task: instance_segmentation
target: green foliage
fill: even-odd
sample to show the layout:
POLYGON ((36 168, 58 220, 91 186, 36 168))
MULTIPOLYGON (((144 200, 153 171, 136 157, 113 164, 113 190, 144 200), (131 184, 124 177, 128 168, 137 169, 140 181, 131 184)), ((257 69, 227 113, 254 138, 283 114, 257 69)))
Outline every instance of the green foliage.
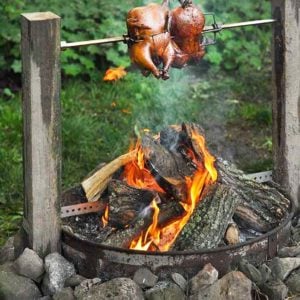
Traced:
POLYGON ((271 104, 268 105, 264 104, 257 103, 241 102, 239 101, 232 111, 230 112, 230 116, 231 120, 240 120, 242 119, 252 124, 252 126, 266 126, 270 127, 272 123, 272 119, 271 104))
POLYGON ((25 5, 25 0, 1 0, 0 5, 1 16, 0 21, 0 70, 5 71, 12 71, 16 73, 20 73, 21 68, 20 57, 20 26, 19 21, 21 12, 23 12, 25 5))
POLYGON ((10 101, 0 99, 0 247, 6 238, 16 231, 22 216, 22 204, 20 200, 23 196, 22 181, 22 157, 21 134, 22 134, 20 101, 18 96, 12 96, 9 94, 10 101))
MULTIPOLYGON (((1 16, 0 21, 0 68, 2 71, 12 71, 19 74, 21 70, 20 55, 20 14, 24 12, 43 11, 51 11, 62 17, 62 40, 70 42, 103 38, 111 36, 118 36, 126 34, 125 17, 128 10, 135 6, 143 4, 143 0, 131 0, 122 2, 115 0, 106 1, 102 0, 72 0, 67 3, 59 0, 49 0, 45 1, 37 0, 28 1, 22 0, 5 0, 0 3, 1 16)), ((127 45, 119 43, 114 45, 94 46, 85 47, 78 49, 69 49, 62 53, 62 69, 65 74, 71 77, 89 75, 89 77, 94 77, 98 70, 102 69, 111 64, 116 65, 128 66, 130 63, 127 53, 127 45)))
MULTIPOLYGON (((271 25, 265 25, 257 27, 253 26, 222 31, 217 37, 217 44, 214 46, 209 46, 207 49, 208 52, 205 59, 212 64, 226 71, 238 72, 245 75, 250 71, 253 76, 253 72, 268 71, 266 67, 270 65, 271 29, 271 25)), ((203 7, 206 12, 215 12, 218 23, 230 23, 247 21, 261 19, 269 19, 271 11, 269 0, 255 1, 247 1, 233 0, 229 1, 217 0, 207 0, 203 2, 203 7)), ((207 16, 206 24, 210 25, 213 21, 211 17, 207 16)))
POLYGON ((18 97, 14 97, 11 101, 1 101, 0 110, 0 175, 0 205, 14 202, 16 198, 20 198, 22 193, 21 183, 22 179, 22 172, 20 172, 22 164, 22 150, 21 139, 22 135, 20 102, 18 101, 18 97))

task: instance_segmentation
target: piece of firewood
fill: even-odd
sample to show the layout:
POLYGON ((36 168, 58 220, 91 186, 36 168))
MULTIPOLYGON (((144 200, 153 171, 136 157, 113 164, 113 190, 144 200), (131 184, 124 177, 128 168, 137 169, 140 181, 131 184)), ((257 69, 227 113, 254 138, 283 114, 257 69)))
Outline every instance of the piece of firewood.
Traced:
POLYGON ((159 196, 157 192, 144 189, 140 189, 129 186, 126 182, 119 180, 111 180, 108 185, 109 203, 109 213, 108 222, 110 226, 120 228, 124 228, 129 225, 135 222, 137 218, 142 213, 144 209, 148 207, 154 199, 159 198, 159 196))
POLYGON ((142 214, 144 210, 150 207, 151 202, 155 199, 160 209, 159 213, 158 222, 159 226, 163 226, 183 215, 184 209, 180 203, 176 201, 167 201, 162 194, 152 190, 140 189, 129 186, 126 182, 118 180, 111 180, 108 186, 108 191, 109 215, 108 222, 110 226, 121 229, 133 224, 136 220, 142 214))
POLYGON ((159 208, 160 209, 158 217, 158 227, 162 228, 162 227, 166 226, 171 222, 172 222, 181 217, 182 217, 185 212, 184 208, 183 207, 179 202, 175 201, 170 201, 170 202, 160 205, 159 208))
POLYGON ((198 250, 204 248, 212 248, 217 247, 223 238, 229 223, 240 200, 239 196, 234 191, 231 187, 218 183, 216 183, 211 186, 207 187, 203 198, 198 205, 187 223, 178 236, 172 248, 175 250, 198 250))
POLYGON ((203 156, 202 151, 197 140, 196 141, 195 135, 198 136, 202 136, 204 139, 205 141, 205 136, 204 131, 200 126, 200 125, 193 123, 183 123, 182 126, 183 131, 186 133, 187 138, 189 141, 189 146, 192 148, 195 155, 199 161, 203 161, 203 156))
POLYGON ((152 221, 153 210, 150 209, 147 215, 139 218, 140 219, 137 219, 135 223, 130 226, 129 227, 122 230, 117 230, 109 236, 106 240, 102 241, 102 244, 105 245, 115 247, 124 248, 128 249, 132 241, 138 237, 142 232, 144 230, 146 230, 151 223, 152 221))
POLYGON ((231 165, 218 159, 216 164, 219 176, 218 180, 224 184, 232 187, 233 190, 238 194, 242 201, 238 206, 234 215, 234 219, 240 227, 254 230, 261 233, 264 233, 276 227, 288 213, 290 202, 275 186, 259 183, 246 177, 242 171, 238 170, 231 165))
POLYGON ((155 178, 158 184, 165 190, 169 197, 172 197, 179 201, 183 201, 186 197, 187 193, 186 186, 186 176, 192 176, 195 169, 189 168, 182 156, 174 150, 175 151, 170 151, 160 144, 159 141, 148 135, 145 135, 142 140, 142 146, 145 157, 147 163, 147 167, 155 178))
POLYGON ((133 160, 136 156, 136 150, 134 150, 117 158, 109 163, 105 165, 90 176, 81 182, 82 188, 84 189, 88 202, 92 202, 97 201, 102 193, 106 188, 114 173, 120 168, 129 162, 133 160))

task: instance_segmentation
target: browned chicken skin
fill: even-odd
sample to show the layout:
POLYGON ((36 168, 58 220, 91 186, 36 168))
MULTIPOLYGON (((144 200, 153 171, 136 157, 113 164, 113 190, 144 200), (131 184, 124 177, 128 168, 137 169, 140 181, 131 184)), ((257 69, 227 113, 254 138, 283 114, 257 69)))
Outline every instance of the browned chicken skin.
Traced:
POLYGON ((148 75, 150 71, 155 77, 159 78, 168 79, 168 69, 173 62, 176 51, 180 51, 176 45, 172 40, 169 32, 168 31, 169 9, 168 10, 169 1, 164 0, 162 5, 155 4, 153 3, 146 6, 134 8, 135 9, 130 10, 127 16, 127 28, 129 37, 135 41, 129 45, 129 51, 131 60, 141 68, 144 75, 148 75), (163 70, 161 71, 156 67, 163 62, 163 70))
POLYGON ((170 33, 176 43, 180 49, 185 55, 183 60, 178 59, 174 61, 173 66, 176 67, 182 67, 186 64, 190 62, 197 62, 204 56, 205 52, 203 47, 200 43, 202 32, 204 28, 205 23, 205 19, 204 15, 200 9, 196 6, 192 4, 192 1, 190 1, 183 7, 178 7, 171 11, 171 16, 170 33))
POLYGON ((169 10, 169 0, 164 0, 162 5, 152 3, 146 6, 134 8, 127 13, 127 23, 128 35, 132 41, 129 45, 129 51, 132 62, 139 66, 146 77, 151 73, 157 78, 169 79, 168 71, 171 66, 178 67, 183 67, 189 62, 194 59, 199 59, 205 54, 199 42, 199 38, 204 26, 204 17, 201 11, 188 1, 181 1, 186 8, 179 7, 171 12, 169 10), (162 70, 157 69, 160 64, 162 64, 162 70))

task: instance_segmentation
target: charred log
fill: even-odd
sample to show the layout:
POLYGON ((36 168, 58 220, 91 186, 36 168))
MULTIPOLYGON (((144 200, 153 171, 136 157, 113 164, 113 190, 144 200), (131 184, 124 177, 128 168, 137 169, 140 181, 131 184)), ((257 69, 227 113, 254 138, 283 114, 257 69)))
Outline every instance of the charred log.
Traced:
POLYGON ((199 136, 203 136, 204 139, 205 137, 204 131, 198 124, 192 123, 183 123, 182 126, 183 131, 186 133, 187 139, 189 141, 188 143, 191 148, 193 151, 196 157, 199 161, 203 161, 203 156, 202 151, 200 147, 198 142, 194 139, 195 135, 199 136))
POLYGON ((108 186, 109 200, 109 223, 112 227, 123 228, 134 223, 143 210, 149 206, 153 199, 159 197, 157 193, 153 191, 134 188, 128 185, 124 182, 119 180, 111 180, 108 186))
POLYGON ((173 248, 175 250, 198 250, 204 248, 216 248, 223 238, 229 223, 231 220, 235 210, 240 201, 239 197, 232 188, 222 184, 217 183, 207 189, 206 194, 198 205, 187 224, 185 226, 175 241, 173 248))
POLYGON ((117 230, 113 233, 105 240, 101 243, 104 245, 115 247, 124 248, 129 248, 130 245, 132 241, 133 240, 139 236, 143 230, 144 230, 151 224, 152 214, 151 210, 149 210, 149 214, 145 217, 144 218, 140 218, 133 224, 127 228, 122 230, 117 230))
POLYGON ((147 165, 153 176, 155 176, 156 180, 161 187, 166 191, 169 196, 173 197, 178 200, 186 199, 186 190, 185 177, 192 175, 194 170, 188 167, 180 153, 168 151, 165 147, 148 135, 145 135, 142 140, 142 147, 147 161, 147 165))
POLYGON ((181 204, 178 202, 173 201, 166 204, 161 204, 163 205, 159 206, 160 210, 158 218, 158 226, 161 227, 167 226, 170 222, 172 222, 177 219, 183 216, 183 215, 185 211, 181 204))

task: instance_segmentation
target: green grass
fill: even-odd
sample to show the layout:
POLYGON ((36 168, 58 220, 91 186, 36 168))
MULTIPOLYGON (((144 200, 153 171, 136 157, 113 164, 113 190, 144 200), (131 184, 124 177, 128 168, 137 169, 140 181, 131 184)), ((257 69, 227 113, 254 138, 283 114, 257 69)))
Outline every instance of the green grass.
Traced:
MULTIPOLYGON (((99 163, 111 160, 128 149, 130 141, 140 129, 145 128, 157 131, 166 125, 188 121, 199 122, 207 131, 207 139, 213 150, 218 154, 218 142, 225 149, 229 147, 231 151, 240 147, 240 141, 238 135, 246 128, 254 137, 252 141, 245 140, 245 152, 251 149, 257 150, 259 160, 252 161, 246 158, 246 164, 241 161, 238 165, 246 170, 262 170, 270 166, 270 112, 263 94, 259 95, 255 89, 255 101, 251 101, 251 94, 242 92, 235 84, 235 79, 208 73, 198 76, 187 68, 186 72, 173 70, 169 81, 158 81, 152 78, 143 78, 139 73, 131 72, 123 79, 115 83, 106 83, 102 82, 100 73, 98 81, 86 82, 82 80, 63 82, 61 99, 62 103, 63 161, 63 189, 69 187, 78 182, 99 163), (264 134, 256 136, 257 129, 264 134)), ((6 238, 15 232, 22 217, 22 202, 23 198, 22 177, 22 136, 21 103, 19 95, 8 95, 0 99, 0 232, 0 246, 6 238)))

